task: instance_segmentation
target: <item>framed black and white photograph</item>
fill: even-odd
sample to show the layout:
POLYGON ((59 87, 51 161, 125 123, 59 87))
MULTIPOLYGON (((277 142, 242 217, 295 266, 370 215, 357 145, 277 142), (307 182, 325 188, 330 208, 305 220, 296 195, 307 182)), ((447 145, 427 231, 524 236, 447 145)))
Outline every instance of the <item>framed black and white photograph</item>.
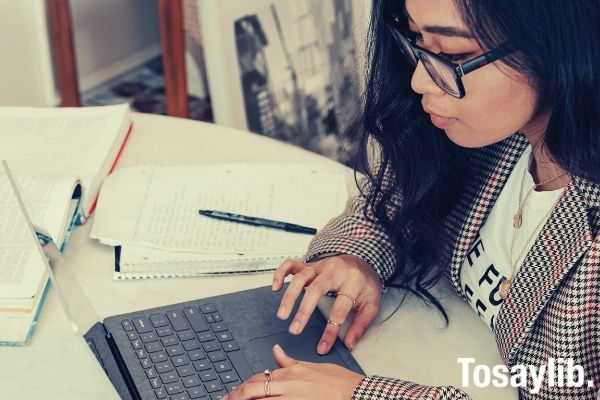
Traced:
POLYGON ((301 146, 345 163, 349 162, 354 150, 354 142, 348 129, 359 112, 361 103, 360 74, 363 49, 358 44, 356 24, 365 11, 365 3, 354 0, 261 0, 245 2, 213 1, 199 2, 199 16, 202 28, 206 65, 214 117, 216 123, 244 129, 301 146))

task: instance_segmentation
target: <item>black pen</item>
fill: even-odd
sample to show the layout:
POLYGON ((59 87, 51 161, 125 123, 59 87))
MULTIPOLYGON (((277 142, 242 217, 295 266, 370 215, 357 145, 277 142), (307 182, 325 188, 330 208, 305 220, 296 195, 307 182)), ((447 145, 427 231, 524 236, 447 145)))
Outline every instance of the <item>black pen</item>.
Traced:
POLYGON ((295 224, 262 218, 247 216, 214 210, 198 210, 199 214, 212 218, 226 221, 235 222, 257 226, 265 227, 283 230, 295 233, 314 234, 318 231, 315 228, 307 227, 295 224))

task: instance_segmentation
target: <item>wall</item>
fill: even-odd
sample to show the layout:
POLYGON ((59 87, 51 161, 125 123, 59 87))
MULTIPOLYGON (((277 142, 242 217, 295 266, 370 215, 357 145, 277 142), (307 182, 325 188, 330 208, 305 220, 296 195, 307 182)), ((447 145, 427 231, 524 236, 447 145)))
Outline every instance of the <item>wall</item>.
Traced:
MULTIPOLYGON (((158 2, 154 0, 70 0, 75 34, 75 43, 80 82, 80 90, 84 91, 134 67, 155 56, 160 54, 160 35, 158 21, 158 2)), ((0 67, 0 106, 49 106, 58 105, 59 101, 55 86, 49 41, 48 25, 44 0, 0 0, 0 51, 2 63, 0 67)))
POLYGON ((55 100, 55 95, 49 47, 47 39, 47 31, 44 0, 30 0, 24 1, 0 0, 0 52, 1 56, 0 77, 0 106, 43 106, 52 104, 55 100))
POLYGON ((80 89, 84 91, 102 83, 106 80, 126 71, 161 53, 160 46, 160 37, 158 13, 158 1, 151 0, 71 0, 71 8, 76 40, 75 44, 80 78, 80 89))

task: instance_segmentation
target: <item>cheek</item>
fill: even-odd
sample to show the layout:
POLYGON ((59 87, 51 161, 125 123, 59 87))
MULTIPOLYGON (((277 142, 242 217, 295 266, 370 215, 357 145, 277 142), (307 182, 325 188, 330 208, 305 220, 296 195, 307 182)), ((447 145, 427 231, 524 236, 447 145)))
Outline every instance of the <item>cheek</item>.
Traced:
POLYGON ((478 74, 474 71, 473 76, 465 77, 465 86, 467 94, 464 99, 457 101, 457 121, 445 131, 450 140, 463 147, 481 147, 498 142, 521 130, 533 117, 536 100, 535 91, 521 79, 510 78, 495 68, 491 67, 484 73, 478 74))

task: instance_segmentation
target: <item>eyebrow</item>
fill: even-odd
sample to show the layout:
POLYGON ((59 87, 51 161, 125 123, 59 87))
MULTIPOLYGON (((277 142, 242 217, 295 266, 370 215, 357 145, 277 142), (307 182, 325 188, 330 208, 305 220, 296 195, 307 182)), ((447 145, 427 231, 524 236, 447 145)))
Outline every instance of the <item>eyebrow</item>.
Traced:
MULTIPOLYGON (((473 39, 474 38, 471 33, 455 27, 447 26, 427 25, 422 29, 426 32, 443 36, 450 37, 457 37, 469 39, 473 39)), ((408 12, 408 11, 404 3, 403 11, 408 20, 414 24, 416 24, 408 12)))

